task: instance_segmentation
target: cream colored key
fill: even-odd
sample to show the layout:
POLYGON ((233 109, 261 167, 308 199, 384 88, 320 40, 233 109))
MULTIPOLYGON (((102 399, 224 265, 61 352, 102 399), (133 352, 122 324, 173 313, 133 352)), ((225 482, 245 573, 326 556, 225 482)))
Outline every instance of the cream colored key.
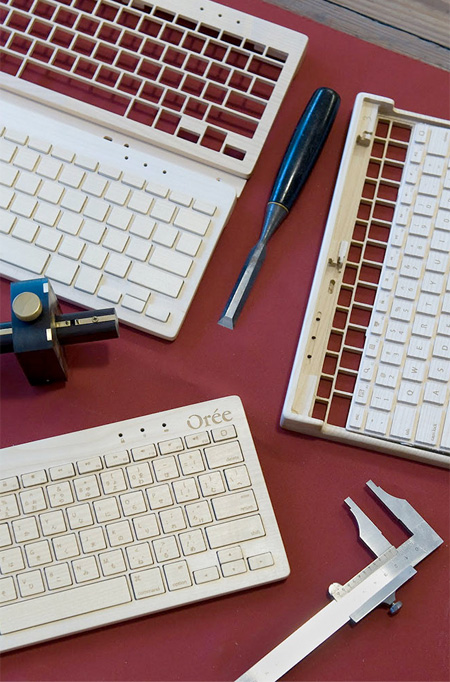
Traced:
POLYGON ((36 570, 34 571, 28 571, 19 575, 17 580, 20 594, 23 597, 28 597, 43 593, 45 590, 42 576, 40 570, 36 570))
POLYGON ((417 441, 431 447, 437 446, 440 434, 441 424, 443 423, 445 415, 445 411, 442 406, 424 403, 421 408, 415 437, 417 441))
POLYGON ((216 519, 220 520, 251 512, 256 511, 258 508, 254 494, 252 490, 249 490, 215 498, 213 498, 212 503, 216 519))
POLYGON ((189 587, 192 585, 192 581, 186 561, 180 561, 165 566, 164 570, 169 590, 173 591, 189 587))
POLYGON ((136 569, 151 565, 153 564, 153 559, 150 548, 149 544, 147 542, 135 545, 126 548, 126 552, 129 564, 131 569, 136 569))
POLYGON ((207 459, 209 467, 212 469, 243 461, 243 456, 239 441, 232 441, 230 442, 217 445, 205 448, 205 455, 207 459))
POLYGON ((140 599, 149 597, 164 593, 165 589, 159 568, 153 568, 137 572, 131 575, 131 580, 135 598, 140 599))
POLYGON ((215 549, 219 547, 238 543, 255 538, 264 536, 265 532, 260 515, 255 515, 241 519, 237 519, 212 526, 206 528, 206 534, 211 548, 215 549))
POLYGON ((123 604, 132 601, 125 577, 121 576, 96 584, 88 584, 62 591, 34 598, 33 600, 14 603, 6 605, 0 608, 0 630, 2 635, 61 620, 123 604))

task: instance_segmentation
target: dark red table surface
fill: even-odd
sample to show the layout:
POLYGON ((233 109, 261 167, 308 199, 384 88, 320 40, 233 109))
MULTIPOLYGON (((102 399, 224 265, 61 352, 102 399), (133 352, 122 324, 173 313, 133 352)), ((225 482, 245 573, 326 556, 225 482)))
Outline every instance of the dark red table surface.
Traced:
MULTIPOLYGON (((391 493, 406 498, 444 539, 444 544, 418 566, 418 573, 397 592, 404 606, 394 618, 379 607, 355 626, 347 625, 286 675, 284 680, 408 681, 449 679, 449 540, 450 532, 449 471, 280 429, 279 420, 354 99, 358 92, 365 91, 393 98, 400 108, 449 119, 449 78, 446 72, 377 47, 256 0, 246 0, 245 10, 309 35, 307 53, 284 102, 255 169, 220 240, 178 338, 173 344, 122 326, 120 339, 68 348, 69 382, 42 388, 30 388, 13 355, 1 356, 1 447, 107 423, 230 394, 238 394, 243 400, 290 562, 292 574, 282 582, 5 654, 0 662, 2 680, 83 680, 210 681, 233 680, 328 602, 326 591, 331 582, 345 582, 372 561, 372 556, 358 540, 356 527, 343 501, 350 495, 396 545, 407 537, 364 488, 370 478, 391 493), (300 115, 314 89, 321 86, 333 87, 343 98, 331 135, 293 211, 270 243, 266 261, 234 331, 229 331, 216 323, 249 250, 258 237, 264 206, 281 158, 300 115)), ((0 280, 1 321, 9 320, 9 282, 0 280)), ((225 4, 242 7, 240 0, 228 0, 225 4)), ((76 309, 63 303, 65 313, 76 309)))

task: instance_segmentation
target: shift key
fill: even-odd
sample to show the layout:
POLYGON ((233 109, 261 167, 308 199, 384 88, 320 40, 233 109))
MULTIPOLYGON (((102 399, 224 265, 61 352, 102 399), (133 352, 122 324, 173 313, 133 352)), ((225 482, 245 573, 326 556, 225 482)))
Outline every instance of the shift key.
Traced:
POLYGON ((237 543, 264 536, 265 532, 260 515, 254 515, 254 516, 238 519, 208 527, 206 531, 210 547, 213 549, 224 546, 237 543))

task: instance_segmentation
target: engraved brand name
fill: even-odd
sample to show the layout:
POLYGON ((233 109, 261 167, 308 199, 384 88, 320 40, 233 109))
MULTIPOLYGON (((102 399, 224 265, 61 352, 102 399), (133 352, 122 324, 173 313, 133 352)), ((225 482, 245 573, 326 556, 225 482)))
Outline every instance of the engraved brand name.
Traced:
POLYGON ((196 430, 202 427, 208 427, 221 424, 225 422, 229 422, 233 419, 231 411, 227 410, 221 412, 217 409, 210 415, 204 415, 194 414, 188 417, 187 421, 187 425, 192 429, 196 430))

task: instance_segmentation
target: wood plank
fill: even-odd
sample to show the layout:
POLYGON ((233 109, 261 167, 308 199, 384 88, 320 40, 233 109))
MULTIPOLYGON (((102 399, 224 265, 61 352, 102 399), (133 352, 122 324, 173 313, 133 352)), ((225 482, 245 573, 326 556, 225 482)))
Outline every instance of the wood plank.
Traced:
POLYGON ((390 0, 375 2, 367 0, 267 0, 268 2, 331 27, 340 31, 444 69, 450 70, 450 50, 449 5, 447 0, 390 0))

